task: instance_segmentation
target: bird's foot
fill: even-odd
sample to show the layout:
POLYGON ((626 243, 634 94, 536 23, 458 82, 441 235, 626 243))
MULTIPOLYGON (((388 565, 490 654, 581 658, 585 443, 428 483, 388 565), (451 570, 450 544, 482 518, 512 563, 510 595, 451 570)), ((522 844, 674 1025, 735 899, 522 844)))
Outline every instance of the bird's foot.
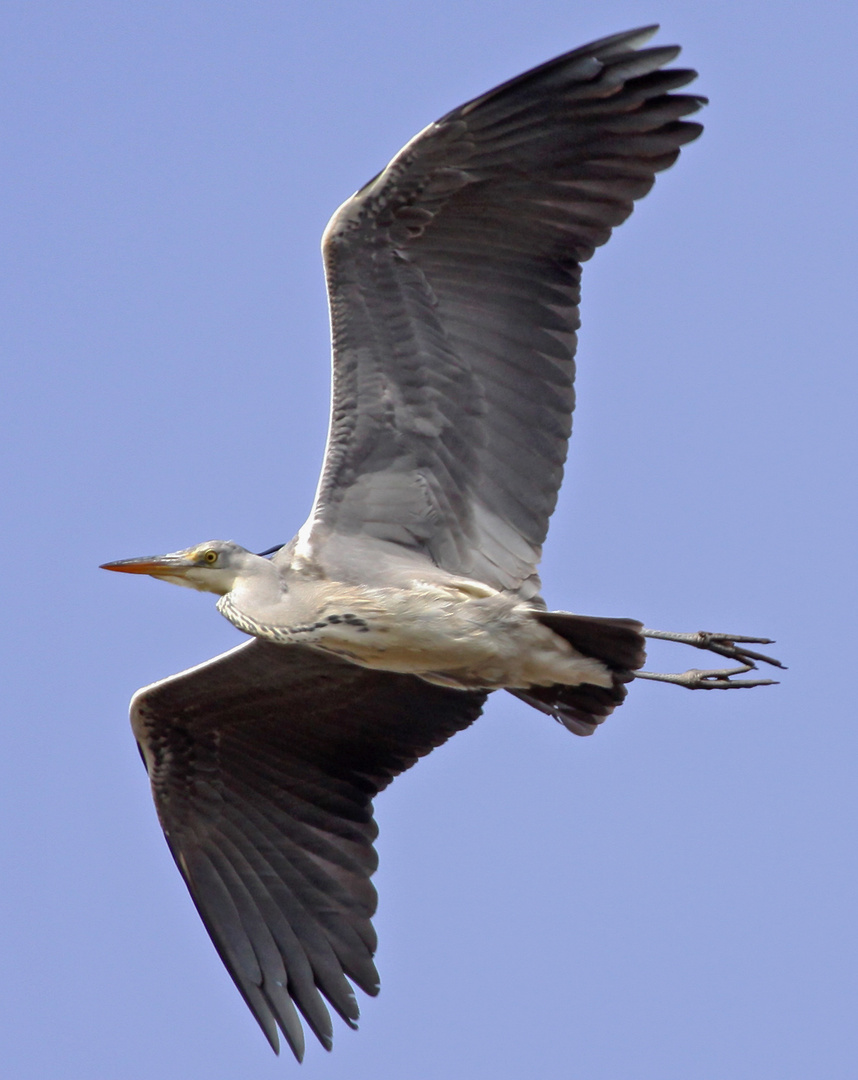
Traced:
POLYGON ((693 633, 669 632, 646 629, 642 631, 644 637, 686 644, 738 661, 738 667, 705 670, 690 669, 682 673, 664 673, 637 671, 634 677, 676 684, 691 689, 721 689, 742 688, 776 684, 776 680, 759 678, 755 679, 737 679, 732 677, 758 669, 756 660, 785 670, 784 665, 778 660, 743 647, 748 644, 771 644, 773 639, 760 638, 702 631, 693 633))

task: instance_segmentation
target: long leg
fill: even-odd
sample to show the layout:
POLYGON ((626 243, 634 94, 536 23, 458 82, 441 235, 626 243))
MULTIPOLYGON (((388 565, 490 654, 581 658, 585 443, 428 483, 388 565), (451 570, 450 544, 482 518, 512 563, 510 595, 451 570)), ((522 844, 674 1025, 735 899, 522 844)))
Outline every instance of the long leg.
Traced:
POLYGON ((636 671, 634 677, 676 684, 691 689, 721 689, 742 688, 776 684, 776 680, 766 679, 736 679, 732 677, 757 669, 756 660, 781 669, 786 667, 778 660, 742 647, 746 644, 771 644, 773 639, 760 638, 702 631, 691 633, 670 632, 645 629, 641 632, 644 637, 675 642, 688 645, 738 661, 738 667, 702 670, 690 669, 682 673, 663 673, 636 671))

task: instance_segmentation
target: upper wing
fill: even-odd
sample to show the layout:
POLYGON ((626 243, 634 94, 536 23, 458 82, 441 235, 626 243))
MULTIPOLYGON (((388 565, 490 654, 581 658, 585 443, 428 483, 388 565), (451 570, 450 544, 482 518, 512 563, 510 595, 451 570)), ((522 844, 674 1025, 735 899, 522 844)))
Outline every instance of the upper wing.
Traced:
POLYGON ((324 467, 311 517, 300 534, 307 551, 320 556, 331 534, 381 539, 421 553, 442 567, 530 597, 539 589, 534 572, 561 481, 571 423, 580 266, 650 188, 656 173, 674 163, 681 145, 697 137, 702 126, 677 119, 698 110, 705 98, 669 93, 695 78, 693 70, 658 70, 678 54, 676 46, 635 51, 656 28, 606 38, 548 62, 448 114, 415 137, 380 174, 335 213, 324 237, 334 349, 332 417, 324 467))
POLYGON ((376 940, 370 920, 376 908, 376 893, 369 880, 378 862, 372 844, 377 832, 370 801, 393 777, 478 717, 486 695, 434 687, 413 677, 366 670, 300 646, 282 647, 254 639, 204 664, 140 690, 131 703, 132 724, 149 773, 158 814, 173 855, 217 951, 274 1049, 278 1051, 277 1025, 300 1061, 305 1041, 295 1005, 326 1048, 331 1045, 331 1021, 321 995, 354 1027, 359 1011, 347 976, 370 995, 379 989, 373 958, 376 940))

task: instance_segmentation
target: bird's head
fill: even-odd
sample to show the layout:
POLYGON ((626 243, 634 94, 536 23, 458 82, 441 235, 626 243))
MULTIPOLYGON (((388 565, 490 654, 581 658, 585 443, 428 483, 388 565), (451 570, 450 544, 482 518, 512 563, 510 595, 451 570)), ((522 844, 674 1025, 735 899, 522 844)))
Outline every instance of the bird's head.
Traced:
POLYGON ((142 557, 116 561, 103 564, 100 568, 127 573, 144 574, 179 585, 223 595, 231 591, 241 575, 252 572, 253 566, 260 558, 234 542, 214 540, 183 550, 159 556, 142 557))

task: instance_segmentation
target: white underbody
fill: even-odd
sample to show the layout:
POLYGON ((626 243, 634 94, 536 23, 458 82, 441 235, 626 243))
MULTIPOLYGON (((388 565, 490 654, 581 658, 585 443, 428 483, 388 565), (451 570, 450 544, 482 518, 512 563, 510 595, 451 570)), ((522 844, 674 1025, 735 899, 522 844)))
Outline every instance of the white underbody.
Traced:
POLYGON ((529 605, 476 582, 461 578, 444 584, 413 581, 408 588, 366 587, 319 579, 297 582, 293 579, 276 602, 261 607, 243 596, 240 586, 221 598, 217 605, 222 614, 246 633, 284 645, 301 644, 327 651, 369 668, 417 675, 427 681, 462 689, 526 688, 532 686, 593 684, 604 687, 612 686, 611 671, 600 661, 581 655, 562 638, 537 621, 529 605))

